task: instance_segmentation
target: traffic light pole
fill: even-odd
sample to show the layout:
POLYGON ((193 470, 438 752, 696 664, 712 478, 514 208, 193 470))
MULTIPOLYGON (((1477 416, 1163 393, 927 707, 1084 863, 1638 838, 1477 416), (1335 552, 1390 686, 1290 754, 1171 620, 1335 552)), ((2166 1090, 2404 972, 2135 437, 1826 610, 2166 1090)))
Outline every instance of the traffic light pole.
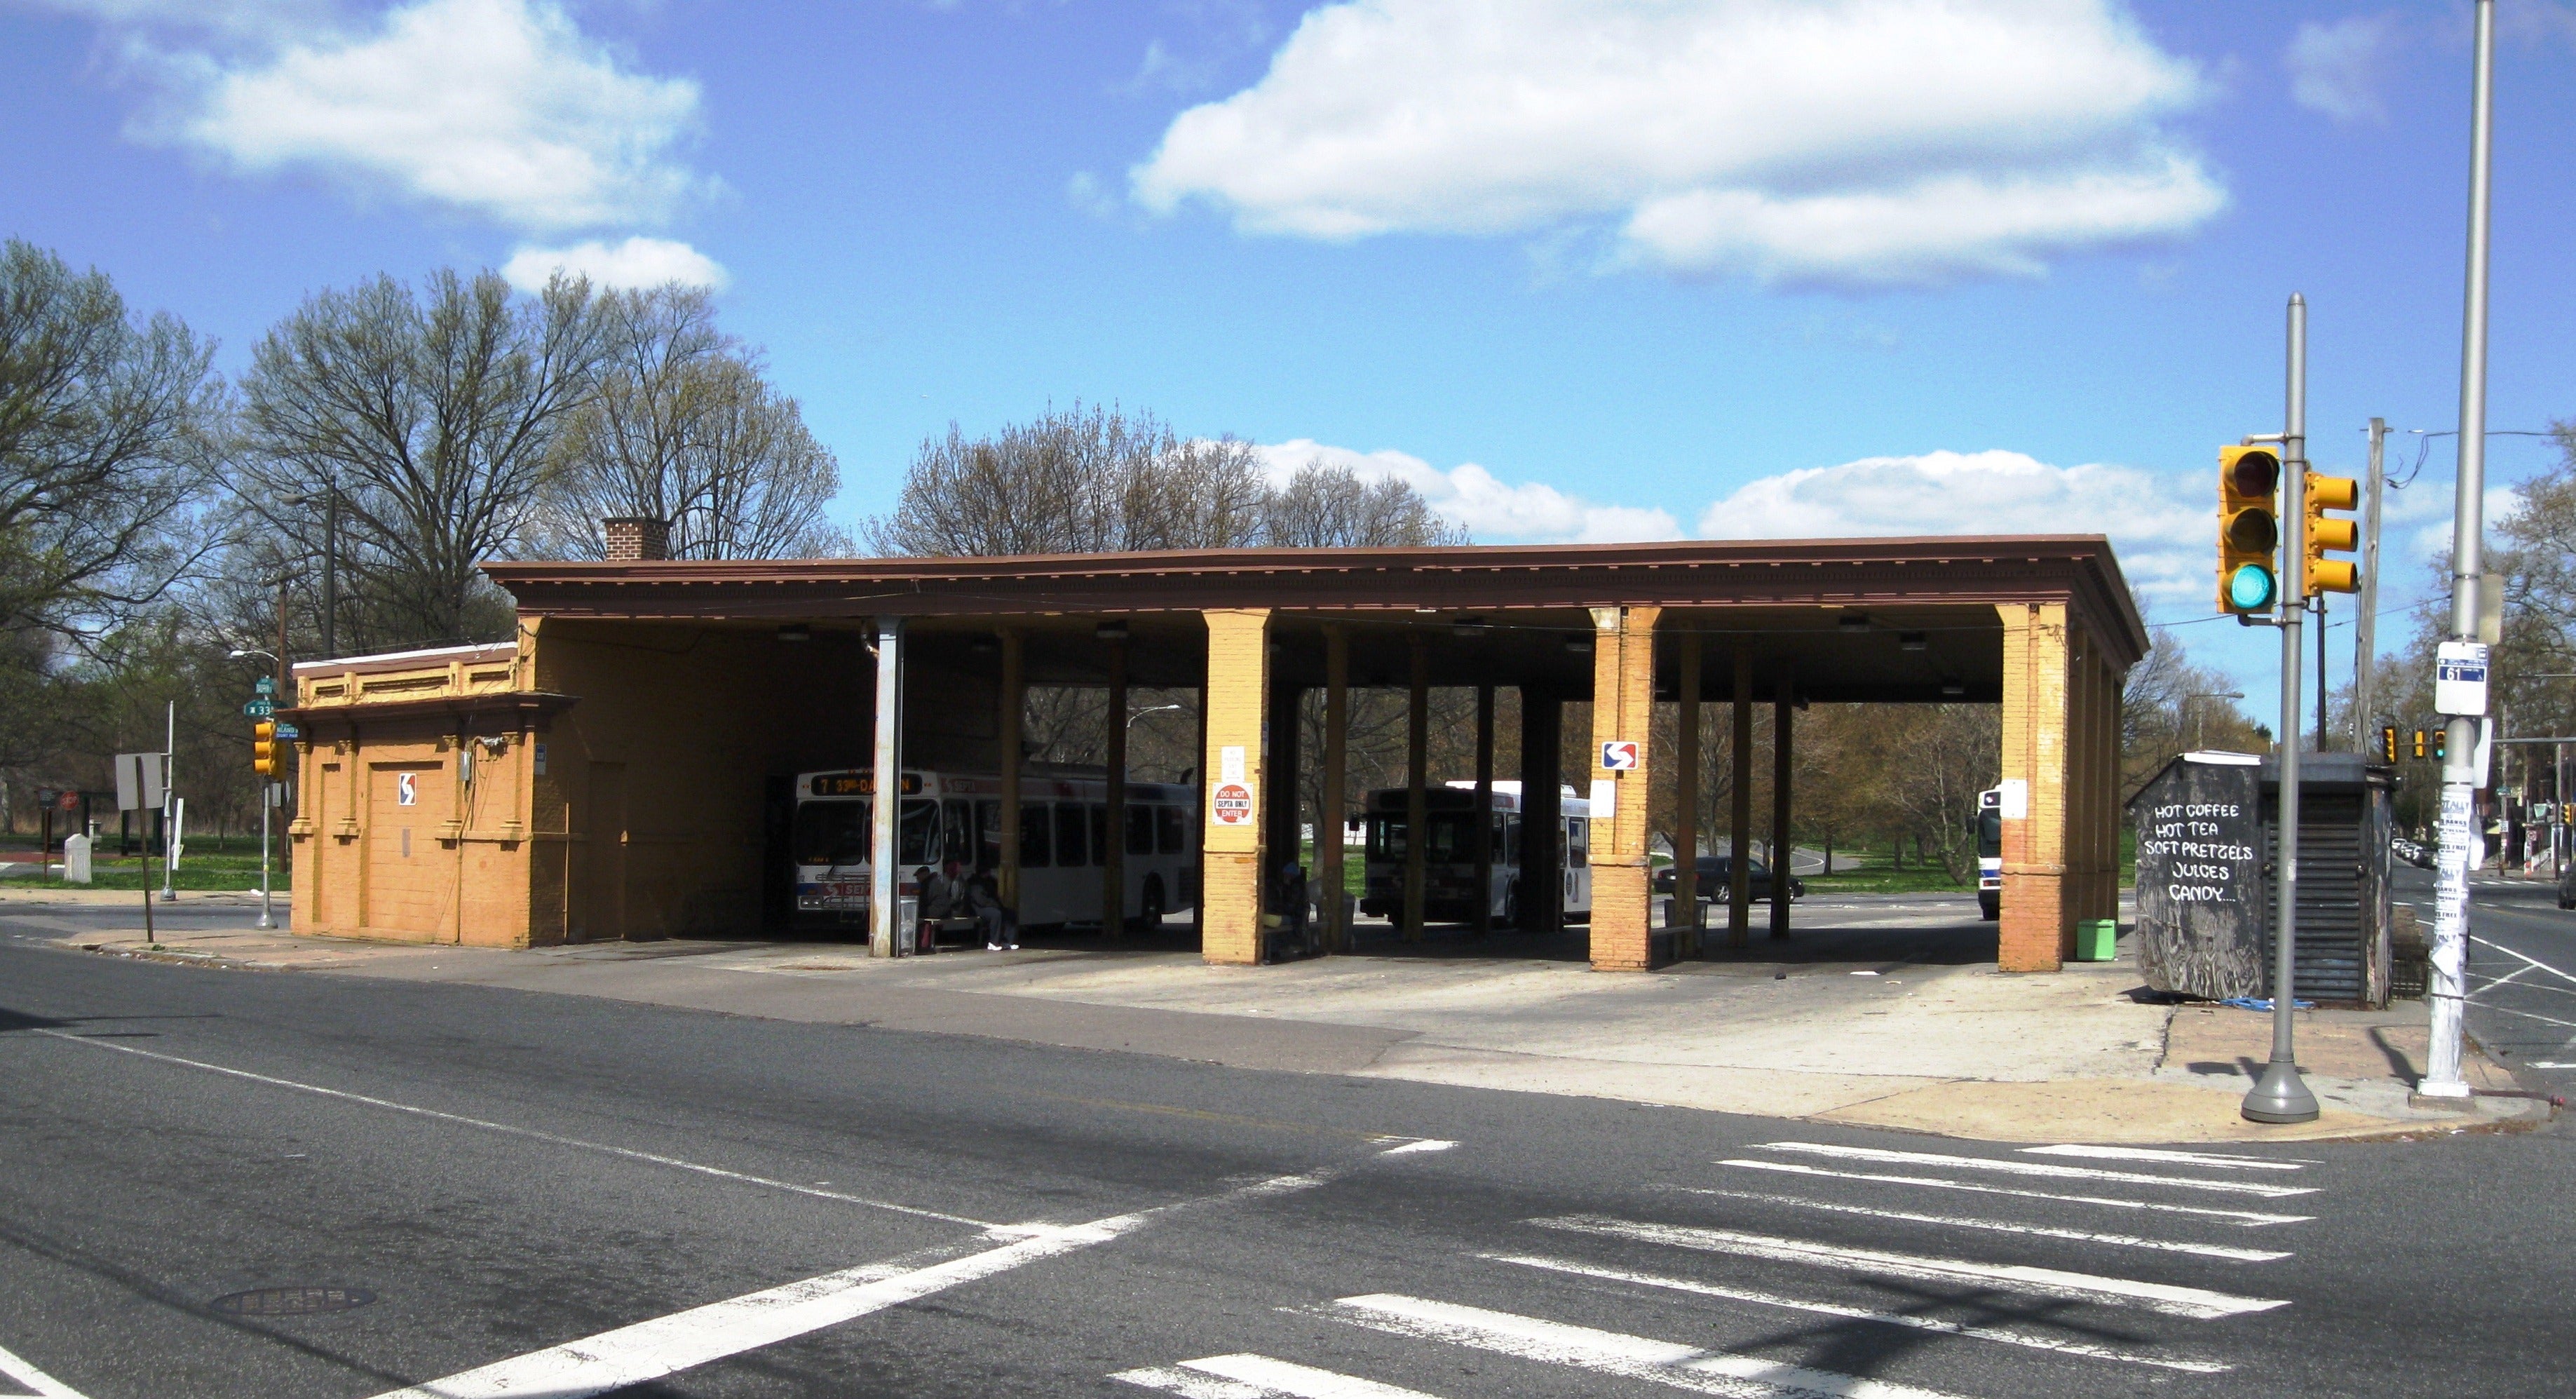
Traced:
POLYGON ((2294 293, 2288 302, 2286 419, 2283 441, 2281 523, 2288 534, 2283 541, 2279 614, 2282 642, 2276 831, 2273 1005, 2273 1035, 2269 1062, 2240 1107, 2245 1119, 2263 1123, 2296 1123, 2316 1120, 2320 1108, 2296 1067, 2294 1056, 2296 910, 2302 716, 2300 699, 2305 569, 2289 563, 2304 557, 2306 458, 2305 452, 2306 302, 2294 293))
POLYGON ((2352 752, 2368 753, 2368 736, 2376 723, 2374 686, 2375 678, 2375 628, 2384 474, 2385 419, 2374 417, 2369 426, 2368 470, 2364 508, 2361 584, 2356 617, 2352 752))
MULTIPOLYGON (((2476 0, 2471 148, 2461 391, 2452 566, 2452 637, 2461 643, 2477 640, 2481 589, 2492 101, 2493 0, 2476 0)), ((2469 915, 2468 872, 2478 860, 2474 819, 2477 719, 2472 715, 2447 716, 2447 746, 2442 778, 2437 865, 2437 910, 2427 972, 2430 1034, 2427 1070, 2415 1091, 2426 1098, 2467 1099, 2472 1094, 2461 1073, 2465 958, 2469 915)))

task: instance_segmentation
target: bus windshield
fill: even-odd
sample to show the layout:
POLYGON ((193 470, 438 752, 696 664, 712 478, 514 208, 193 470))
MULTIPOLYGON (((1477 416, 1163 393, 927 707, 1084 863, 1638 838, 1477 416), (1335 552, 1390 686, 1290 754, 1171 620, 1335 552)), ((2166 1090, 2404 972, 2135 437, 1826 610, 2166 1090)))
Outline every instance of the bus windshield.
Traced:
MULTIPOLYGON (((1472 813, 1434 814, 1429 821, 1430 838, 1425 853, 1426 860, 1433 863, 1465 861, 1473 858, 1474 827, 1472 813)), ((1401 860, 1407 858, 1408 818, 1398 815, 1376 815, 1368 818, 1366 856, 1370 860, 1401 860)))
MULTIPOLYGON (((844 801, 810 801, 800 804, 795 815, 793 845, 796 862, 805 865, 852 865, 869 863, 872 801, 863 799, 844 801)), ((928 863, 937 826, 937 804, 924 798, 903 802, 897 862, 909 868, 928 863)))
POLYGON ((1980 812, 1977 821, 1977 853, 1980 858, 1998 858, 2001 854, 2001 817, 1999 808, 1989 807, 1980 812))

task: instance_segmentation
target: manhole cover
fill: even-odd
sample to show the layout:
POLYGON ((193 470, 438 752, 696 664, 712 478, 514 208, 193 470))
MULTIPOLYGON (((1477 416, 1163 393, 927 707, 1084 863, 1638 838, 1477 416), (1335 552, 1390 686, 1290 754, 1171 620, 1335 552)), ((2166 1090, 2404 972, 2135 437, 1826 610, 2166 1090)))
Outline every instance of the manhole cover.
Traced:
POLYGON ((368 1305, 377 1300, 375 1294, 364 1289, 337 1287, 282 1287, 247 1290, 217 1298, 209 1306, 221 1315, 253 1318, 316 1315, 344 1311, 368 1305))

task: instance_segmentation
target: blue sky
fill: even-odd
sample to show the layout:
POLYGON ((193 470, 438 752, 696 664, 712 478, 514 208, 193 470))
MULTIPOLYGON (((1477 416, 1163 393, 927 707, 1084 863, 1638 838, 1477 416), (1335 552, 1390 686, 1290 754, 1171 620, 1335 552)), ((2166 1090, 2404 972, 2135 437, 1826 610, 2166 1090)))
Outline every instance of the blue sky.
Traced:
MULTIPOLYGON (((2363 421, 2446 430, 2456 416, 2468 59, 2466 4, 2021 0, 1768 4, 1744 0, 1384 0, 1316 7, 1221 0, 720 6, 687 0, 182 3, 177 0, 0 0, 0 228, 111 272, 136 304, 180 312, 241 365, 260 332, 314 289, 447 264, 718 281, 729 327, 758 344, 843 466, 845 519, 883 508, 914 445, 954 419, 974 433, 1080 397, 1154 409, 1186 432, 1249 437, 1284 468, 1317 455, 1411 478, 1485 540, 2033 530, 2107 531, 2163 621, 2205 617, 2214 448, 2280 424, 2281 304, 2296 289, 2312 304, 2311 430, 2321 466, 2358 466, 2363 421)), ((2576 4, 2502 0, 2492 425, 2531 429, 2576 413, 2568 346, 2576 315, 2576 4)), ((2392 510, 2389 608, 2420 595, 2449 498, 2447 441, 2392 510)), ((2223 622, 2184 628, 2196 655, 2267 685, 2274 644, 2223 622)), ((2498 438, 2490 470, 2506 482, 2549 462, 2543 442, 2498 438)))

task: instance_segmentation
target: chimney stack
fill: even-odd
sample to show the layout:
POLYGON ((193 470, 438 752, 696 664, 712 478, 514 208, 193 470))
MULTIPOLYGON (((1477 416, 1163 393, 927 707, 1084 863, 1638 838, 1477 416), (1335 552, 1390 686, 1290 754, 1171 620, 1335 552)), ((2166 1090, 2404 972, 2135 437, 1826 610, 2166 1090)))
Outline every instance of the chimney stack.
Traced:
POLYGON ((607 517, 603 521, 608 562, 668 560, 668 522, 656 517, 607 517))

